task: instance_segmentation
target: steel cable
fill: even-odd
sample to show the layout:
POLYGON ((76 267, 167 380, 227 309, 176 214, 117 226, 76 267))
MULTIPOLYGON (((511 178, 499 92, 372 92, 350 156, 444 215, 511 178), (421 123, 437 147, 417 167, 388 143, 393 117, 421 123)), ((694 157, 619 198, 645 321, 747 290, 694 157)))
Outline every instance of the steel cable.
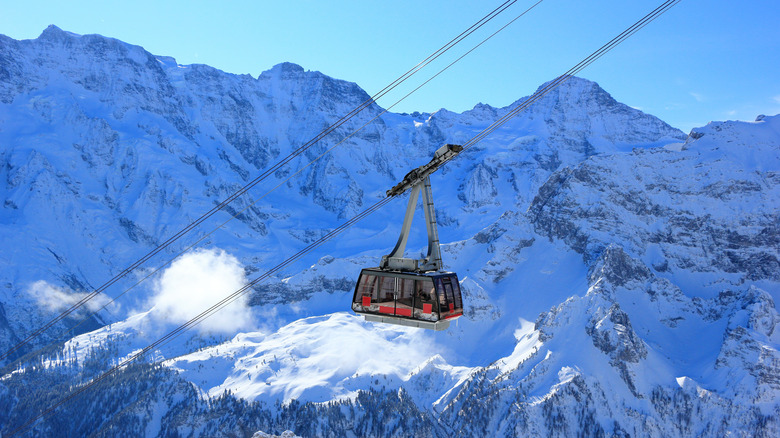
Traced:
MULTIPOLYGON (((205 311, 170 332, 161 338, 102 374, 17 428, 9 433, 8 437, 14 436, 32 426, 35 422, 51 413, 60 406, 68 402, 152 350, 165 344, 201 322, 245 293, 256 284, 272 275, 309 252, 326 241, 337 235, 388 203, 399 195, 384 198, 371 206, 282 262, 223 299, 205 311)), ((667 0, 667 1, 579 63, 566 73, 539 90, 521 104, 464 144, 464 150, 482 140, 488 134, 504 124, 519 113, 570 78, 572 74, 578 72, 664 13, 682 0, 667 0)))
MULTIPOLYGON (((105 283, 72 305, 67 309, 19 342, 0 356, 0 361, 5 359, 50 328, 67 317, 75 311, 146 262, 183 236, 223 209, 229 204, 300 155, 323 138, 335 130, 416 73, 429 64, 517 2, 519 0, 508 0, 503 3, 446 44, 344 116, 261 174, 197 219, 129 266, 121 271, 105 283)), ((134 285, 120 295, 122 295, 134 287, 134 285)))

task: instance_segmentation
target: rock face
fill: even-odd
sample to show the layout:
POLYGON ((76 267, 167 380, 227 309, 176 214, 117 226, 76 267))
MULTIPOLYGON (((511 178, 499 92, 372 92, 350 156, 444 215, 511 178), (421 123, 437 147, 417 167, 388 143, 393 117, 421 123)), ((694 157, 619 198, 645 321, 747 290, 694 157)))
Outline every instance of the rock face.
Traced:
POLYGON ((588 260, 594 259, 608 242, 618 240, 633 252, 644 256, 644 260, 658 271, 690 270, 696 272, 726 272, 737 284, 747 281, 780 280, 780 263, 774 244, 780 236, 777 212, 764 207, 774 204, 778 191, 776 120, 769 123, 759 123, 749 129, 743 124, 733 122, 713 123, 692 133, 680 151, 666 149, 638 150, 618 161, 611 157, 596 157, 572 168, 563 169, 551 177, 539 191, 530 209, 536 230, 551 237, 563 239, 588 260), (595 207, 580 200, 587 195, 599 203, 595 207))
POLYGON ((777 276, 777 212, 766 206, 779 204, 777 178, 780 167, 780 117, 763 117, 756 123, 733 122, 715 123, 694 131, 684 144, 657 149, 593 157, 577 165, 559 170, 540 188, 524 218, 504 216, 489 234, 493 246, 508 244, 513 221, 528 220, 536 232, 577 252, 588 267, 587 294, 572 297, 541 315, 519 340, 514 353, 480 372, 447 401, 443 412, 466 436, 497 428, 504 434, 569 436, 575 432, 590 436, 717 436, 733 433, 749 436, 771 436, 779 432, 780 388, 776 374, 779 363, 776 298, 780 293, 777 276))
POLYGON ((586 296, 573 297, 540 316, 533 329, 520 338, 513 354, 478 372, 461 386, 458 393, 441 402, 444 419, 466 436, 475 436, 489 429, 505 435, 570 436, 576 432, 588 436, 716 436, 736 432, 748 436, 772 436, 780 430, 778 421, 780 388, 776 377, 780 355, 776 347, 777 335, 767 336, 765 327, 777 327, 778 312, 769 294, 752 286, 737 293, 722 292, 718 297, 706 300, 687 297, 667 279, 659 278, 621 249, 611 245, 595 263, 586 296))
MULTIPOLYGON (((359 268, 375 265, 395 242, 405 201, 377 212, 308 259, 290 266, 276 279, 258 284, 249 299, 259 327, 231 338, 189 334, 150 354, 147 362, 121 371, 96 395, 64 409, 71 423, 52 417, 37 425, 32 435, 265 436, 491 436, 780 436, 780 314, 780 215, 780 116, 761 117, 756 123, 718 122, 693 131, 688 137, 654 117, 620 104, 593 82, 574 77, 439 171, 432 181, 446 266, 459 274, 467 311, 446 333, 433 334, 370 324, 345 313, 359 268)), ((0 237, 0 348, 2 352, 161 243, 369 98, 358 86, 285 62, 255 77, 231 75, 204 65, 183 66, 130 44, 96 35, 78 36, 50 26, 37 40, 17 41, 0 35, 0 237)), ((444 143, 464 143, 521 102, 502 109, 481 104, 464 113, 392 114, 374 104, 312 146, 143 268, 144 276, 199 239, 240 259, 250 279, 306 246, 384 196, 384 192, 444 143)), ((66 333, 89 313, 85 310, 59 324, 17 355, 30 355, 0 380, 0 432, 7 433, 38 412, 40 400, 55 400, 157 339, 171 327, 141 311, 157 286, 131 289, 123 300, 66 333), (65 342, 35 355, 29 350, 56 340, 65 342)), ((424 247, 423 229, 412 230, 410 253, 424 247)), ((121 280, 107 295, 118 296, 139 278, 121 280)))

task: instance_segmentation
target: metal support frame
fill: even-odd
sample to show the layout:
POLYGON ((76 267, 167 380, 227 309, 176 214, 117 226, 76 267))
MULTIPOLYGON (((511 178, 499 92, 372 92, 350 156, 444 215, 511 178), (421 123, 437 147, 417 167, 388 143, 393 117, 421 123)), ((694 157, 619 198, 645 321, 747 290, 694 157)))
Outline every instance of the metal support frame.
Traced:
POLYGON ((426 175, 422 180, 412 186, 405 216, 398 242, 390 254, 383 256, 380 265, 381 269, 415 272, 427 272, 440 270, 442 266, 440 247, 430 180, 426 175), (423 206, 428 237, 428 249, 427 256, 423 259, 404 258, 404 254, 411 226, 420 192, 422 192, 423 206))
POLYGON ((411 189, 410 196, 400 236, 396 245, 390 254, 383 256, 380 265, 380 269, 413 272, 427 272, 440 270, 442 266, 441 254, 430 181, 429 176, 445 163, 459 154, 463 149, 462 145, 446 144, 437 150, 430 162, 411 171, 394 187, 387 191, 387 196, 397 196, 411 189), (423 207, 428 237, 428 253, 424 259, 405 258, 404 254, 412 221, 421 190, 423 197, 423 207))

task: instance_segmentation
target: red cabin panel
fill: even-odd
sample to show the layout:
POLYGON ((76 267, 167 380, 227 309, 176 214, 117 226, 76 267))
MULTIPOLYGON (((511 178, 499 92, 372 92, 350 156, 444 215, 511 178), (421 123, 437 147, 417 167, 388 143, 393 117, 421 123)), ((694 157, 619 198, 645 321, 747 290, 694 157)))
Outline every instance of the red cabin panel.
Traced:
POLYGON ((408 308, 396 308, 396 312, 395 313, 396 315, 412 317, 412 309, 408 308))

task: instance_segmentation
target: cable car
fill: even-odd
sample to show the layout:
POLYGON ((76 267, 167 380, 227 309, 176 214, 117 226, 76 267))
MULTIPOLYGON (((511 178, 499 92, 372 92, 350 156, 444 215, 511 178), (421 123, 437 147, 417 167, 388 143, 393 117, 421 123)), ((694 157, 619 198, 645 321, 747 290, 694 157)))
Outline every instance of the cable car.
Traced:
POLYGON ((447 144, 436 151, 431 162, 409 172, 402 181, 387 192, 387 196, 397 196, 410 189, 410 197, 398 242, 390 254, 383 256, 379 267, 362 269, 357 282, 352 302, 352 311, 363 315, 367 321, 386 323, 437 330, 444 330, 449 327, 451 321, 463 315, 463 303, 457 275, 452 272, 443 271, 434 207, 429 176, 443 164, 451 159, 463 149, 460 145, 447 144), (418 199, 421 192, 428 236, 428 255, 422 259, 405 258, 404 253, 418 199))
POLYGON ((362 313, 367 321, 399 324, 414 327, 442 330, 447 328, 451 320, 462 316, 463 310, 461 295, 457 275, 451 272, 437 273, 407 273, 387 271, 377 268, 362 269, 354 295, 352 309, 357 313, 362 313))

